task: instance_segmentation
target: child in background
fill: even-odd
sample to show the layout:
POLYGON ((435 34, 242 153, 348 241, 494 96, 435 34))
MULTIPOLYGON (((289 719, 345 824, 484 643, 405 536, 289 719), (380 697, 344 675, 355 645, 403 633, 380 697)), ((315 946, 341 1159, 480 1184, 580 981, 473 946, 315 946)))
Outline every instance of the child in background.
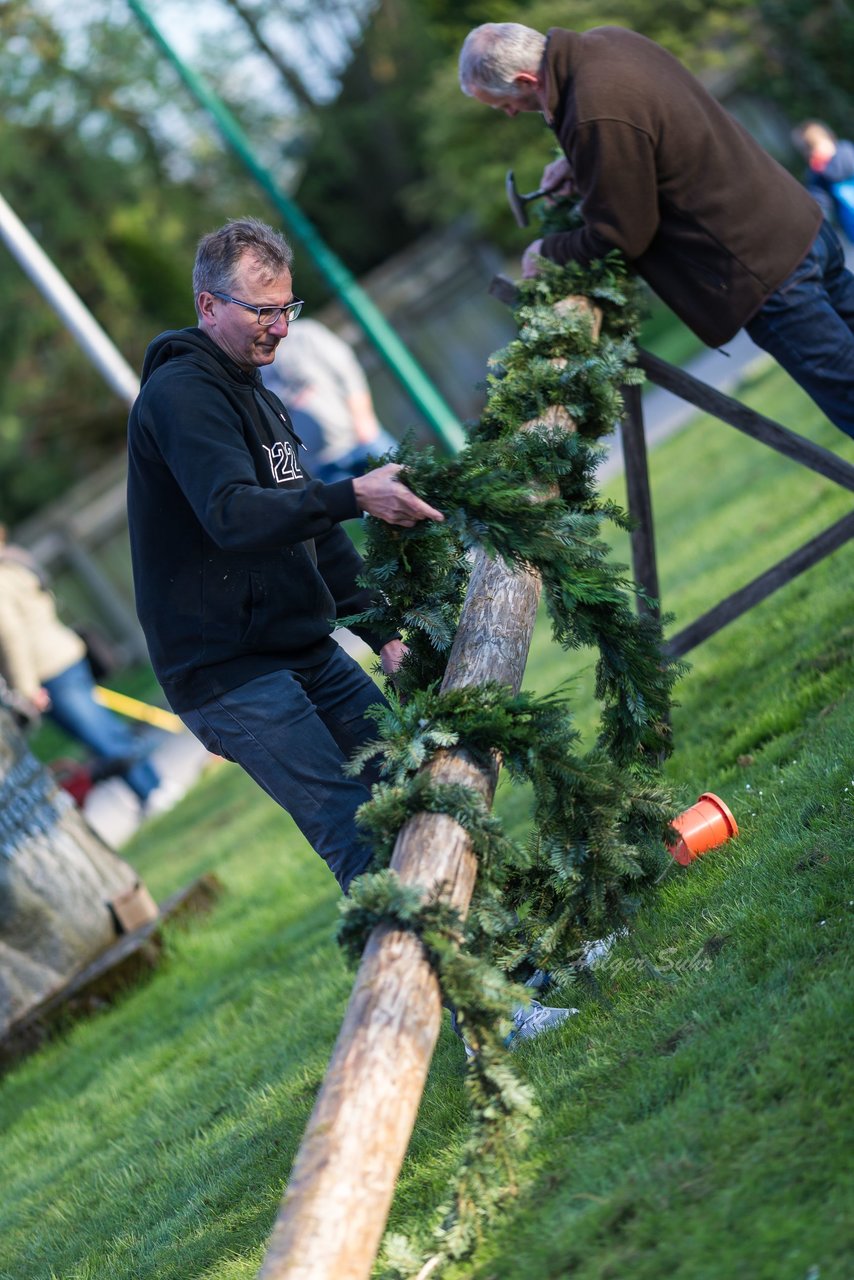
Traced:
POLYGON ((854 142, 838 138, 828 126, 817 120, 808 120, 797 126, 792 135, 794 144, 807 161, 808 169, 804 179, 805 185, 820 205, 828 218, 839 226, 849 241, 854 242, 854 142))

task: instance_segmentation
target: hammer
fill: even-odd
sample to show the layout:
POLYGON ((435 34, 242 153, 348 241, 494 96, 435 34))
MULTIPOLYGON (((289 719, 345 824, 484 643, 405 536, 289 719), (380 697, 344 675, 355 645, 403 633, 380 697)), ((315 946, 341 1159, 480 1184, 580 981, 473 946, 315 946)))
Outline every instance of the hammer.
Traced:
POLYGON ((547 194, 547 189, 540 188, 533 192, 526 194, 519 193, 515 183, 514 170, 509 170, 506 175, 505 186, 508 201, 512 212, 517 223, 521 228, 529 225, 528 211, 526 207, 528 203, 542 197, 547 194))

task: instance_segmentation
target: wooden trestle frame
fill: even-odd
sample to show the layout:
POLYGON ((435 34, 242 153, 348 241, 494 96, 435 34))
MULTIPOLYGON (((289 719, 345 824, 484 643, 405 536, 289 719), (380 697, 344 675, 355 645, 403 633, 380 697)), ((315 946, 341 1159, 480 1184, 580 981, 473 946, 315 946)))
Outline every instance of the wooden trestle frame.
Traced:
MULTIPOLYGON (((848 490, 854 490, 854 465, 641 348, 636 361, 651 382, 848 490)), ((663 650, 668 657, 680 657, 854 537, 854 510, 689 624, 666 642, 663 650)), ((627 509, 634 523, 631 538, 632 567, 635 580, 649 598, 660 601, 653 515, 640 386, 623 387, 625 409, 621 427, 627 491, 627 509)), ((489 291, 501 301, 513 306, 519 293, 516 284, 504 276, 496 276, 489 291)))
MULTIPOLYGON (((849 489, 854 491, 854 466, 850 463, 641 348, 638 361, 649 380, 806 467, 849 489)), ((854 537, 854 510, 696 619, 665 642, 664 651, 668 657, 680 657, 854 537)), ((631 537, 633 573, 636 581, 655 601, 660 598, 640 387, 624 387, 625 413, 621 426, 626 477, 628 510, 635 522, 631 537)))

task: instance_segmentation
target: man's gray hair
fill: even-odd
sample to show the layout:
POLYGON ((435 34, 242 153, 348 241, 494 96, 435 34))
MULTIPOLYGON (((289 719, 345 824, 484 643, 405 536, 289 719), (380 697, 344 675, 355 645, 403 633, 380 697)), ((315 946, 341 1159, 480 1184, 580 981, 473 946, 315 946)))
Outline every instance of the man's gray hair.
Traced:
POLYGON ((515 23, 486 23, 469 32, 462 47, 459 60, 459 78, 462 91, 470 96, 478 89, 495 94, 514 96, 524 92, 513 80, 521 72, 538 73, 546 45, 546 37, 534 29, 515 23))
POLYGON ((293 258, 292 248, 280 233, 256 218, 232 219, 222 227, 203 236, 198 245, 193 272, 193 293, 196 300, 202 291, 229 293, 242 257, 247 252, 251 254, 263 272, 268 273, 271 281, 291 269, 293 258))

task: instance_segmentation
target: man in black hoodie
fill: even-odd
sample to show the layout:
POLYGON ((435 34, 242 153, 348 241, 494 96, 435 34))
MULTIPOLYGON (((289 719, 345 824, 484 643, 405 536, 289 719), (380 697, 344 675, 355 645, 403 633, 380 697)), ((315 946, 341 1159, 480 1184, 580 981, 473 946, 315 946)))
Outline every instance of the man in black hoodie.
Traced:
MULTIPOLYGON (((290 248, 277 232, 252 218, 231 222, 200 240, 192 279, 199 327, 167 332, 154 339, 145 356, 141 390, 129 420, 128 510, 136 601, 154 669, 172 707, 208 749, 240 764, 293 818, 345 890, 371 859, 354 823, 355 810, 368 798, 371 775, 345 778, 343 763, 376 729, 366 710, 383 699, 379 688, 332 639, 332 619, 363 611, 370 596, 356 584, 362 561, 339 523, 364 511, 402 528, 443 516, 400 483, 397 463, 327 486, 309 478, 286 408, 262 383, 258 369, 270 363, 303 304, 293 297, 290 248)), ((406 650, 399 638, 360 631, 390 675, 397 669, 406 650)))

